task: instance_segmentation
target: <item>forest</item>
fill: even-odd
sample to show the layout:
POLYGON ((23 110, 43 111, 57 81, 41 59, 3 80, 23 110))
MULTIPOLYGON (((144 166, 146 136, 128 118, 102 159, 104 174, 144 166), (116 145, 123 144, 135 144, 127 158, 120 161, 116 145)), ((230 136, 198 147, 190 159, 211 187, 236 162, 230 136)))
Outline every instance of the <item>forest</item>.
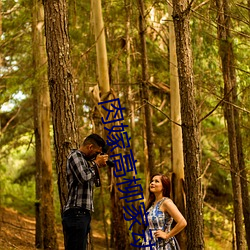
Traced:
MULTIPOLYGON (((35 219, 34 237, 30 241, 31 249, 64 249, 56 231, 61 230, 61 212, 67 198, 66 173, 66 159, 71 149, 78 148, 86 136, 92 133, 99 134, 108 141, 117 140, 108 133, 115 126, 123 128, 123 136, 130 139, 128 145, 117 145, 108 155, 116 162, 115 156, 133 152, 134 167, 127 172, 126 178, 138 178, 143 189, 143 202, 147 202, 150 177, 157 172, 170 176, 172 187, 171 198, 187 220, 187 227, 176 236, 182 250, 250 249, 250 157, 250 116, 250 0, 92 0, 88 1, 62 0, 0 0, 0 250, 4 239, 4 209, 12 209, 24 216, 29 216, 35 219), (109 118, 114 122, 104 122, 110 114, 105 113, 113 104, 118 105, 121 115, 109 118)), ((88 249, 110 249, 121 250, 136 249, 134 234, 140 232, 142 225, 134 223, 131 230, 132 219, 126 220, 124 214, 125 200, 118 188, 122 180, 121 175, 116 175, 114 167, 101 168, 101 186, 94 189, 95 211, 88 249), (105 244, 98 245, 91 239, 101 231, 105 244)), ((136 208, 141 201, 134 200, 133 204, 136 208)), ((17 245, 8 249, 23 249, 17 245)))

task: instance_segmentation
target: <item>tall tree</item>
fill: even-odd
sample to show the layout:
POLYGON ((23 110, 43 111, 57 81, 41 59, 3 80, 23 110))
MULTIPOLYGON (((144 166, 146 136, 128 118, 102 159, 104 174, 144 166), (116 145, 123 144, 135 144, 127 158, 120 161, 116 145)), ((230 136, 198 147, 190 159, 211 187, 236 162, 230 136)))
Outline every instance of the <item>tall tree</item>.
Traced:
MULTIPOLYGON (((125 9, 126 13, 126 24, 125 28, 126 44, 126 74, 127 78, 126 80, 129 86, 128 87, 127 99, 131 117, 130 118, 130 128, 131 138, 134 138, 135 122, 135 121, 134 100, 131 83, 131 21, 132 7, 131 0, 124 0, 125 9)), ((131 147, 133 151, 135 149, 134 140, 131 141, 131 147)))
POLYGON ((190 17, 191 4, 184 0, 175 0, 173 3, 173 17, 176 39, 176 47, 178 67, 181 107, 182 130, 183 138, 184 165, 185 181, 186 203, 187 210, 186 215, 188 225, 187 232, 187 249, 193 250, 204 249, 203 228, 202 197, 201 184, 201 180, 200 176, 201 174, 199 154, 198 127, 196 107, 194 91, 194 84, 193 63, 191 45, 191 39, 189 23, 190 17))
POLYGON ((244 217, 245 232, 248 249, 250 249, 250 199, 248 189, 249 191, 248 186, 247 171, 245 163, 245 157, 243 151, 243 145, 241 132, 240 125, 239 111, 235 108, 234 109, 235 119, 235 123, 237 147, 237 152, 239 164, 240 175, 241 189, 243 213, 244 217))
MULTIPOLYGON (((126 14, 125 17, 125 29, 126 57, 126 81, 128 85, 127 88, 127 93, 125 93, 128 109, 128 113, 126 114, 130 116, 129 120, 130 122, 130 130, 131 138, 134 138, 135 132, 135 107, 134 96, 132 88, 131 75, 131 24, 132 8, 132 4, 131 0, 124 0, 124 6, 126 14)), ((139 224, 136 223, 133 227, 133 232, 134 232, 138 233, 140 229, 139 228, 139 224)), ((131 140, 131 148, 134 153, 135 147, 135 145, 134 140, 131 140)), ((136 201, 132 204, 136 207, 138 207, 138 201, 136 201)), ((135 170, 131 175, 136 176, 135 170)))
POLYGON ((154 171, 154 167, 155 162, 154 155, 154 144, 153 137, 152 114, 152 110, 150 106, 147 102, 149 101, 149 88, 148 83, 149 79, 148 72, 148 61, 147 57, 146 36, 146 28, 145 9, 144 0, 138 0, 139 14, 139 29, 140 37, 141 59, 141 68, 142 72, 141 87, 141 97, 145 105, 144 106, 145 133, 146 141, 146 150, 147 154, 146 161, 146 171, 145 175, 146 179, 146 191, 147 193, 149 180, 152 175, 154 171))
POLYGON ((67 156, 72 148, 78 148, 78 134, 76 122, 75 101, 75 94, 70 54, 67 11, 67 0, 56 0, 52 1, 48 0, 44 0, 45 26, 46 46, 48 61, 48 79, 50 92, 51 104, 52 119, 54 135, 55 159, 56 166, 58 177, 58 185, 61 208, 64 206, 67 197, 66 174, 66 164, 67 156))
POLYGON ((102 11, 101 0, 93 0, 92 2, 93 8, 92 6, 94 21, 94 27, 96 43, 97 65, 98 76, 98 80, 101 92, 102 95, 107 94, 110 90, 109 79, 108 62, 107 55, 106 42, 104 26, 102 14, 102 11))
MULTIPOLYGON (((172 148, 172 166, 173 172, 172 177, 173 197, 174 201, 179 209, 184 216, 185 214, 185 203, 184 180, 184 165, 183 150, 182 137, 181 120, 180 99, 180 95, 178 73, 177 61, 176 48, 176 41, 174 29, 173 21, 168 22, 169 28, 169 47, 170 61, 169 59, 170 67, 170 94, 171 116, 172 121, 171 126, 172 148)), ((177 237, 180 247, 184 250, 186 247, 186 235, 184 229, 177 237)), ((168 3, 168 11, 170 17, 173 11, 172 6, 168 3)))
MULTIPOLYGON (((0 0, 0 37, 2 37, 2 0, 0 0)), ((0 67, 2 67, 2 54, 0 51, 0 67)))
MULTIPOLYGON (((0 0, 0 38, 2 35, 2 0, 0 0)), ((2 54, 0 51, 0 69, 3 67, 2 66, 2 54)), ((0 140, 2 135, 1 119, 0 120, 0 140)), ((2 197, 0 197, 0 206, 2 206, 2 197)), ((0 191, 2 194, 2 186, 0 183, 0 191)), ((2 211, 0 211, 0 216, 2 215, 2 211)), ((1 69, 0 71, 0 75, 1 74, 3 73, 1 71, 2 71, 1 69)), ((4 86, 0 85, 0 89, 4 86)), ((0 231, 1 229, 1 224, 0 226, 0 231)))
MULTIPOLYGON (((110 91, 108 64, 107 52, 106 45, 106 41, 104 25, 102 13, 102 9, 101 0, 92 0, 91 2, 92 6, 93 18, 94 31, 95 35, 96 50, 97 72, 98 79, 99 85, 101 91, 101 95, 102 96, 95 97, 100 100, 101 97, 105 98, 110 91)), ((107 225, 105 215, 105 206, 103 205, 102 210, 103 208, 103 214, 104 230, 106 241, 106 249, 108 250, 109 248, 108 236, 107 229, 107 225)), ((103 196, 103 188, 101 185, 100 189, 101 189, 100 193, 101 193, 102 204, 104 204, 103 196)), ((102 133, 104 132, 103 130, 102 133)))
MULTIPOLYGON (((236 234, 236 241, 237 249, 245 249, 245 244, 243 222, 243 211, 241 190, 245 193, 245 189, 242 190, 241 183, 241 172, 245 173, 245 169, 240 169, 240 164, 239 160, 241 159, 241 164, 243 159, 241 146, 241 139, 239 129, 239 125, 238 112, 232 104, 237 104, 237 98, 236 73, 234 63, 234 57, 233 46, 230 31, 231 26, 229 4, 228 0, 216 0, 218 19, 218 25, 219 51, 221 59, 224 83, 225 109, 225 116, 227 123, 231 168, 231 175, 233 191, 234 203, 235 224, 236 234)), ((246 215, 245 220, 249 222, 249 202, 245 208, 246 210, 244 215, 246 215)), ((248 190, 246 194, 246 203, 248 200, 248 190)), ((246 225, 246 230, 249 230, 249 225, 246 225)))
POLYGON ((36 144, 36 164, 37 168, 36 173, 36 194, 38 202, 37 201, 36 218, 36 247, 43 249, 58 249, 55 222, 55 218, 53 196, 53 186, 52 163, 50 141, 50 109, 49 86, 48 88, 46 65, 47 61, 45 45, 44 28, 44 11, 42 1, 38 0, 34 0, 33 21, 33 55, 34 61, 35 81, 33 89, 34 107, 34 121, 36 144))
MULTIPOLYGON (((100 100, 105 101, 113 99, 111 93, 110 88, 109 75, 107 55, 106 42, 104 28, 104 24, 103 20, 102 11, 101 0, 92 0, 93 7, 94 27, 95 33, 96 45, 98 80, 101 92, 100 100)), ((112 226, 112 236, 111 247, 112 247, 118 250, 124 250, 128 249, 129 242, 128 241, 126 223, 123 217, 123 210, 124 202, 120 199, 121 195, 117 188, 116 184, 118 181, 111 172, 114 169, 108 169, 109 173, 109 178, 111 182, 112 189, 111 190, 111 196, 112 226)), ((107 138, 108 133, 104 128, 104 124, 102 125, 104 138, 107 138)), ((106 124, 105 126, 111 128, 113 124, 106 124)), ((106 104, 106 108, 110 109, 110 105, 106 104)))

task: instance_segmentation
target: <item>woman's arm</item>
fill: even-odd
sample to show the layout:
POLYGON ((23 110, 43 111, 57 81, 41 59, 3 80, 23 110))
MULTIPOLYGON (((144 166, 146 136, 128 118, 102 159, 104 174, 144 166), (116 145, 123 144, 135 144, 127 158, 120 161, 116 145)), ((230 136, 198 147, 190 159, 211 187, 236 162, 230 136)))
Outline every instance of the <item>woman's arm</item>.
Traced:
POLYGON ((169 232, 164 232, 160 230, 158 230, 155 234, 156 237, 159 237, 167 240, 174 236, 184 229, 186 227, 187 223, 185 219, 176 206, 171 199, 166 199, 163 203, 161 207, 163 212, 167 212, 174 220, 176 223, 176 224, 173 229, 169 232))

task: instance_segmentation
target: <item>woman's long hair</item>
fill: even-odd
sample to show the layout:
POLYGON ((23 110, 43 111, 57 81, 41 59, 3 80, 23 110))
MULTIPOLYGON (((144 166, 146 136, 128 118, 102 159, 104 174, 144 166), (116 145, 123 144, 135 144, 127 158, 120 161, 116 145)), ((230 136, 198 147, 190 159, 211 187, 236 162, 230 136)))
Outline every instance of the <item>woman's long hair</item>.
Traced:
MULTIPOLYGON (((156 176, 160 176, 161 178, 161 180, 163 188, 163 196, 166 197, 170 198, 171 186, 170 179, 166 176, 160 173, 156 173, 158 174, 155 174, 151 177, 150 182, 151 184, 152 179, 156 176)), ((148 202, 146 207, 146 211, 150 208, 155 200, 155 195, 150 190, 150 186, 149 188, 149 197, 148 202)))

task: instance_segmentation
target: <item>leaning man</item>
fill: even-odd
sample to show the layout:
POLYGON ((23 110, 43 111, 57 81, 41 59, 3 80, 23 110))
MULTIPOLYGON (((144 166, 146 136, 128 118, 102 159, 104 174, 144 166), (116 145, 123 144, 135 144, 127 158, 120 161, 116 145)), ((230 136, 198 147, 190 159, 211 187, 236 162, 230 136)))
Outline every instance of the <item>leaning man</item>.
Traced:
POLYGON ((65 246, 65 250, 85 250, 87 246, 87 237, 90 229, 91 213, 94 209, 93 202, 93 187, 99 177, 99 173, 98 168, 106 166, 106 162, 109 156, 105 154, 101 154, 105 145, 105 141, 97 134, 90 134, 84 141, 80 148, 72 150, 67 160, 67 175, 68 197, 66 204, 63 210, 62 219, 65 246))

